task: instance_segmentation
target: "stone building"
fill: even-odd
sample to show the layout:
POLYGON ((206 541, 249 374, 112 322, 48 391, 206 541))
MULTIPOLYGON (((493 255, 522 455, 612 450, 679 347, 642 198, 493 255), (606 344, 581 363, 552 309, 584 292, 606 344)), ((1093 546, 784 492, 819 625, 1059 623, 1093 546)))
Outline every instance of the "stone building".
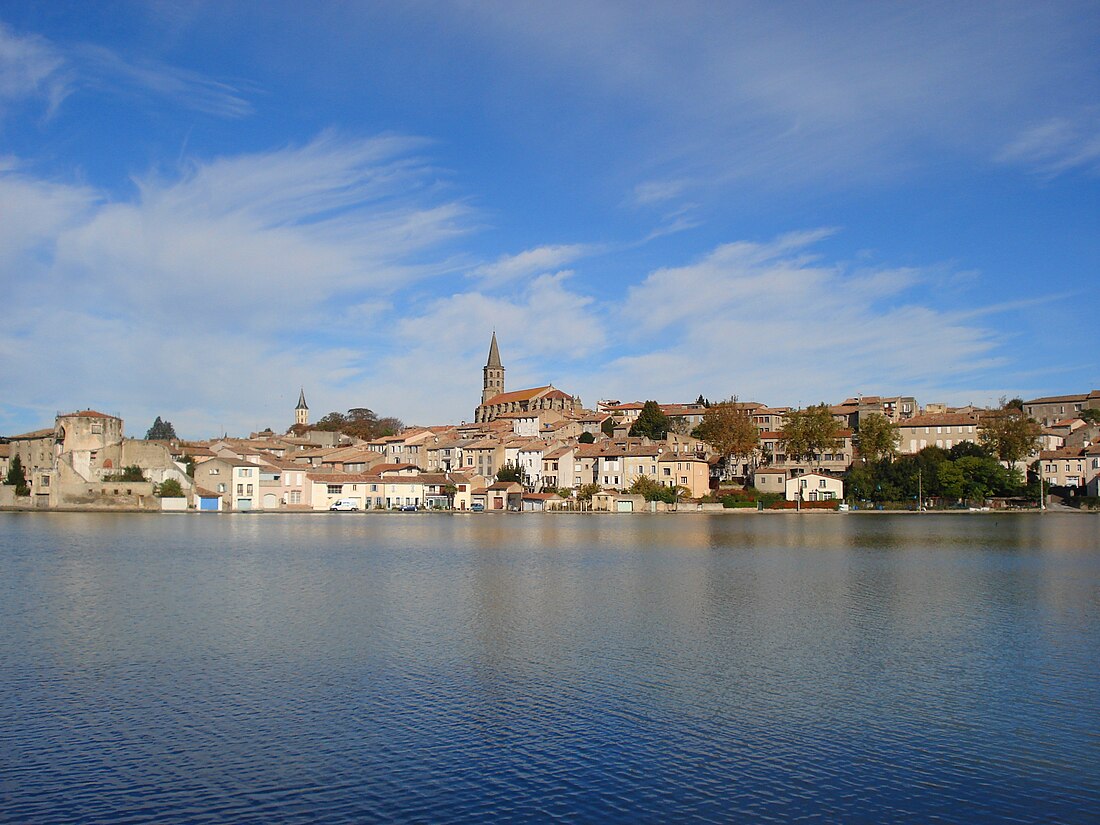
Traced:
POLYGON ((582 409, 581 400, 550 385, 510 392, 505 392, 504 369, 501 361, 495 331, 492 337, 487 363, 483 369, 483 383, 482 402, 475 410, 475 423, 489 422, 506 413, 539 411, 576 412, 582 409))

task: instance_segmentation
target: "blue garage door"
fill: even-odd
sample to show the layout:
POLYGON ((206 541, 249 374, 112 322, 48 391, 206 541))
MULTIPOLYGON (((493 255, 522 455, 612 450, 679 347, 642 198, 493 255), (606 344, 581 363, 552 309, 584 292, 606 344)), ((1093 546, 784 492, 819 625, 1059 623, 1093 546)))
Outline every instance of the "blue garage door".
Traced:
POLYGON ((219 499, 215 497, 200 497, 200 511, 217 511, 219 499))

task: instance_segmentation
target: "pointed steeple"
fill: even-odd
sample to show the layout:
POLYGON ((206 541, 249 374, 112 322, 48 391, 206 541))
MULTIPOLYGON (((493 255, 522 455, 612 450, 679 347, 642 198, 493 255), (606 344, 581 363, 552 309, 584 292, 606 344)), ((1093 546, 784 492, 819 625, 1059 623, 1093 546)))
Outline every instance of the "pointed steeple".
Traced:
POLYGON ((502 365, 494 329, 492 336, 490 348, 486 367, 502 368, 502 365))
POLYGON ((494 329, 492 337, 487 363, 483 370, 483 382, 482 405, 490 399, 504 392, 504 379, 505 369, 502 364, 494 329))
POLYGON ((299 400, 295 410, 295 421, 296 425, 308 426, 309 422, 309 409, 304 396, 304 388, 301 388, 299 400))

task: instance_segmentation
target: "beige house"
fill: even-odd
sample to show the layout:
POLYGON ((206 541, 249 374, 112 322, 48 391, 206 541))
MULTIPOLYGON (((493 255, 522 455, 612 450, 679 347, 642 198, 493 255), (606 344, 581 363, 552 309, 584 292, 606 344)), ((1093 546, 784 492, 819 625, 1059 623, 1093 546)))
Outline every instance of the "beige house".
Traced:
POLYGON ((1051 451, 1041 451, 1040 456, 1044 482, 1050 486, 1061 487, 1086 488, 1100 473, 1100 444, 1086 448, 1067 448, 1051 451))
POLYGON ((752 485, 761 492, 785 495, 787 482, 789 475, 787 469, 771 468, 760 468, 755 471, 752 477, 752 485))
POLYGON ((218 494, 222 497, 222 508, 226 510, 243 511, 263 508, 260 489, 260 477, 261 465, 244 460, 218 457, 205 461, 195 467, 194 483, 196 487, 218 494))
POLYGON ((843 499, 843 482, 838 478, 812 472, 788 479, 785 483, 785 497, 787 501, 816 501, 839 500, 843 499))
POLYGON ((978 443, 978 419, 975 415, 954 413, 920 415, 901 422, 899 426, 900 441, 898 451, 904 454, 913 454, 930 445, 949 450, 955 445, 965 442, 978 443))
POLYGON ((664 486, 674 487, 681 486, 687 488, 689 497, 698 498, 708 495, 710 491, 710 478, 709 463, 704 459, 689 455, 681 455, 665 453, 658 460, 658 473, 657 480, 664 486))
POLYGON ((1100 409, 1100 390, 1094 390, 1088 393, 1037 398, 1024 402, 1023 406, 1025 414, 1038 421, 1044 426, 1049 426, 1058 421, 1076 416, 1085 409, 1100 409))

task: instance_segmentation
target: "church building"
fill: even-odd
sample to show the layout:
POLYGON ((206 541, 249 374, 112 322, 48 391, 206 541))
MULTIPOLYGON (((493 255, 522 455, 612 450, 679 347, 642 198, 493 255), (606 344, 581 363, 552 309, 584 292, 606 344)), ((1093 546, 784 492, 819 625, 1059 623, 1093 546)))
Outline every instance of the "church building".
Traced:
POLYGON ((504 369, 501 360, 494 330, 486 365, 483 369, 483 388, 481 404, 475 410, 475 423, 489 422, 506 413, 551 410, 562 412, 580 411, 582 407, 580 399, 550 385, 510 392, 505 391, 504 369))

